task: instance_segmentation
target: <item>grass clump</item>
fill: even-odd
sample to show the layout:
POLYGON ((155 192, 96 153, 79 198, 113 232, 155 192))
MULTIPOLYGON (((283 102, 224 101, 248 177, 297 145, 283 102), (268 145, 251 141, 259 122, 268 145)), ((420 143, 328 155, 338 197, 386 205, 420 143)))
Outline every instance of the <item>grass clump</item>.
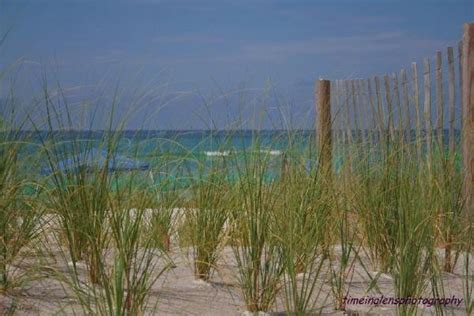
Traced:
POLYGON ((171 262, 163 252, 163 248, 155 248, 155 239, 145 233, 144 226, 146 225, 143 217, 145 213, 141 210, 134 214, 130 212, 128 204, 123 205, 119 202, 111 214, 111 223, 112 241, 114 245, 113 265, 109 273, 103 274, 101 283, 104 290, 98 301, 99 313, 103 315, 140 315, 145 313, 148 303, 148 299, 152 287, 163 273, 171 266, 171 262))
POLYGON ((110 232, 108 222, 110 207, 109 194, 111 179, 107 165, 101 167, 97 166, 92 170, 83 167, 82 163, 77 157, 91 154, 90 148, 83 152, 65 151, 61 153, 56 152, 52 155, 48 155, 51 168, 55 170, 52 176, 52 187, 48 203, 51 211, 58 215, 61 229, 59 240, 65 240, 70 259, 75 271, 77 262, 83 259, 88 267, 90 280, 94 283, 99 283, 99 271, 104 250, 108 246, 110 232), (76 168, 64 170, 58 170, 60 164, 67 156, 74 162, 76 168))
POLYGON ((209 281, 213 269, 215 269, 221 248, 225 243, 225 225, 228 219, 228 192, 225 176, 225 170, 208 170, 207 175, 201 174, 191 186, 190 190, 192 195, 190 203, 185 215, 185 224, 188 231, 193 250, 194 274, 197 279, 209 281))
POLYGON ((27 274, 23 273, 16 273, 12 264, 18 260, 22 260, 21 251, 32 243, 41 231, 41 220, 42 212, 37 199, 38 192, 35 190, 29 194, 27 189, 33 187, 32 176, 27 174, 29 157, 24 157, 22 150, 28 140, 21 133, 20 129, 13 126, 13 121, 0 120, 0 292, 4 292, 13 287, 21 285, 22 281, 26 280, 27 274))
POLYGON ((257 150, 257 154, 245 153, 244 165, 236 168, 238 172, 238 180, 234 191, 236 195, 232 207, 232 235, 234 239, 231 244, 236 259, 238 271, 238 280, 248 312, 265 312, 269 311, 282 287, 281 280, 284 269, 283 250, 280 243, 276 237, 277 233, 275 223, 275 212, 281 192, 278 183, 267 178, 268 167, 270 158, 268 154, 264 154, 257 150))
POLYGON ((281 245, 284 270, 283 278, 284 302, 287 313, 293 315, 303 315, 318 312, 316 308, 317 301, 321 294, 323 288, 316 282, 320 281, 326 271, 324 267, 327 260, 328 246, 326 235, 328 227, 329 214, 332 209, 331 204, 324 189, 325 185, 323 180, 317 171, 313 171, 308 174, 304 166, 297 162, 286 168, 286 174, 279 184, 282 188, 281 200, 275 211, 275 225, 277 229, 277 237, 281 245))
POLYGON ((357 233, 354 212, 343 198, 343 201, 334 199, 335 205, 334 211, 330 218, 331 222, 329 231, 331 232, 331 243, 332 249, 329 249, 330 269, 330 274, 329 278, 331 287, 331 292, 333 296, 335 310, 346 311, 346 303, 345 298, 349 296, 349 290, 348 283, 350 283, 354 275, 355 264, 358 262, 358 255, 361 247, 357 243, 357 233))
POLYGON ((82 278, 80 274, 76 275, 72 274, 62 278, 73 291, 80 302, 83 312, 87 314, 111 315, 142 315, 156 310, 157 302, 151 302, 152 287, 156 284, 158 280, 173 264, 166 254, 163 248, 156 246, 156 238, 148 233, 147 228, 149 224, 145 217, 149 214, 140 205, 146 205, 150 202, 140 198, 140 192, 125 189, 109 193, 110 210, 107 214, 107 221, 109 225, 109 243, 104 251, 97 250, 96 256, 101 255, 98 264, 97 282, 88 282, 82 278))
POLYGON ((156 186, 144 192, 141 184, 141 171, 122 171, 117 158, 119 145, 123 135, 120 123, 117 129, 112 127, 113 110, 111 114, 109 129, 100 133, 100 138, 94 137, 90 131, 84 140, 79 133, 73 134, 67 141, 63 141, 55 134, 53 119, 59 127, 73 127, 70 120, 65 123, 54 106, 47 102, 48 113, 54 113, 49 116, 48 124, 49 128, 47 138, 41 139, 47 166, 43 172, 47 173, 49 192, 46 203, 50 211, 58 217, 59 229, 56 238, 61 256, 68 261, 68 273, 56 273, 58 280, 68 285, 78 298, 84 313, 106 315, 143 315, 149 310, 155 310, 157 305, 151 307, 149 299, 152 287, 163 273, 171 266, 171 262, 165 252, 169 247, 169 237, 172 218, 171 201, 174 197, 163 193, 162 187, 156 186), (85 265, 85 276, 81 267, 85 265))

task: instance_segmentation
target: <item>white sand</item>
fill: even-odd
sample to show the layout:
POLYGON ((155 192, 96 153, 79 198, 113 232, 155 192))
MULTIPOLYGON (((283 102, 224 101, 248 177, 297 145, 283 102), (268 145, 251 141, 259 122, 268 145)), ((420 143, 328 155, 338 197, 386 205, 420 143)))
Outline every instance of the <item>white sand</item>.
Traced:
MULTIPOLYGON (((171 254, 176 267, 166 272, 153 287, 150 293, 150 300, 148 305, 147 314, 172 315, 248 315, 236 281, 237 271, 232 249, 225 247, 218 263, 219 270, 214 274, 209 283, 195 280, 192 271, 192 265, 187 258, 188 249, 180 249, 174 241, 171 254), (157 303, 157 310, 151 309, 157 303)), ((83 315, 84 313, 73 292, 63 283, 54 278, 53 274, 46 271, 37 280, 31 281, 18 288, 0 296, 0 315, 6 314, 9 306, 16 304, 16 315, 50 315, 54 314, 65 315, 83 315)), ((370 281, 366 273, 360 264, 356 264, 351 282, 346 284, 351 297, 364 297, 368 295, 379 296, 394 296, 393 285, 393 277, 389 275, 381 275, 377 284, 381 294, 373 290, 369 293, 365 293, 370 281)), ((22 256, 23 260, 14 266, 15 271, 30 273, 29 270, 41 264, 65 275, 69 269, 67 260, 61 256, 58 250, 49 244, 51 257, 40 255, 33 249, 25 250, 22 256)), ((454 274, 443 273, 443 279, 445 286, 445 297, 452 297, 463 298, 462 265, 464 256, 460 256, 454 274)), ((323 307, 323 313, 328 314, 342 315, 343 312, 335 311, 331 294, 331 288, 326 275, 318 280, 318 288, 322 288, 322 293, 318 301, 318 306, 323 307)), ((379 305, 347 305, 347 313, 358 314, 386 315, 395 314, 395 306, 379 305)), ((457 315, 465 315, 464 303, 458 306, 449 306, 447 313, 457 315)), ((280 296, 271 313, 283 314, 284 308, 280 296)), ((369 273, 373 276, 377 275, 377 271, 370 265, 368 258, 361 255, 364 263, 370 268, 369 273)), ((419 314, 434 314, 434 307, 428 308, 420 305, 419 314)), ((424 297, 432 297, 429 287, 424 297)), ((78 272, 85 274, 82 264, 78 272)), ((334 247, 337 255, 339 247, 334 247)), ((54 243, 48 238, 48 243, 54 243)), ((442 253, 440 249, 440 258, 442 253)))

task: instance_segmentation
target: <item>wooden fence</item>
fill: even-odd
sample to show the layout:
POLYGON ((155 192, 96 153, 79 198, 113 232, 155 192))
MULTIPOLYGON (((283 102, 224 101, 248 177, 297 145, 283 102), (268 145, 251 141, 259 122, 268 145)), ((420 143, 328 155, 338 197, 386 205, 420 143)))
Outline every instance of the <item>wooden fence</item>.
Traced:
POLYGON ((335 152, 348 160, 356 159, 351 155, 354 151, 346 149, 353 146, 374 148, 396 140, 410 144, 415 149, 413 154, 424 161, 430 169, 433 162, 433 155, 446 154, 448 159, 455 160, 457 156, 462 155, 464 178, 463 190, 467 209, 474 214, 474 24, 465 24, 463 38, 457 47, 449 47, 445 50, 436 52, 433 58, 425 58, 422 65, 412 63, 410 69, 402 69, 395 73, 363 79, 353 79, 329 81, 320 79, 316 84, 317 110, 319 117, 317 121, 318 138, 321 150, 320 161, 322 165, 331 164, 334 159, 330 154, 335 152))

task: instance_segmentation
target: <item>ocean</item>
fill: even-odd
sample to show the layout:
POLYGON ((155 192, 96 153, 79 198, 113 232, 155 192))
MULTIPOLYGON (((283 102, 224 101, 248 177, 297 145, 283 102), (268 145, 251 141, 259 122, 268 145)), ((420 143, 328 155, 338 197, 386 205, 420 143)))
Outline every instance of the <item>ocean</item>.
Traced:
MULTIPOLYGON (((289 160, 301 162, 308 171, 317 166, 316 137, 314 130, 295 130, 290 132, 283 130, 239 130, 235 131, 189 130, 128 130, 111 133, 115 138, 113 154, 145 163, 150 167, 142 172, 155 184, 167 181, 194 177, 222 167, 234 175, 239 167, 239 163, 244 163, 249 154, 261 154, 267 158, 268 168, 267 172, 270 179, 278 177, 284 163, 289 160), (229 167, 229 161, 235 164, 229 167)), ((61 158, 67 159, 83 151, 103 150, 111 134, 105 131, 21 131, 13 137, 25 140, 20 154, 26 159, 33 157, 32 161, 23 171, 40 176, 42 171, 52 163, 46 156, 45 148, 58 153, 55 158, 58 163, 61 158)), ((345 149, 348 147, 342 132, 338 131, 333 134, 334 153, 333 157, 336 170, 340 169, 344 162, 345 149)), ((353 131, 352 136, 356 143, 368 137, 368 133, 353 131)), ((411 141, 416 141, 416 133, 412 130, 406 137, 411 141)), ((458 145, 460 138, 460 131, 456 130, 455 140, 458 145)), ((448 132, 446 129, 443 134, 444 140, 448 139, 448 132)), ((376 143, 378 138, 372 140, 376 143)), ((426 136, 423 132, 422 139, 426 136)))
MULTIPOLYGON (((299 159, 305 159, 315 147, 315 133, 311 130, 299 130, 290 132, 279 130, 262 130, 258 131, 246 130, 231 131, 161 130, 156 131, 144 130, 136 131, 128 130, 119 132, 109 133, 105 131, 24 131, 17 133, 14 137, 22 140, 23 144, 20 155, 23 161, 31 161, 22 170, 30 175, 45 176, 44 170, 51 169, 52 161, 62 168, 81 153, 95 151, 104 152, 110 139, 114 138, 113 145, 114 155, 148 164, 147 170, 137 170, 149 184, 159 184, 165 182, 181 183, 179 185, 186 186, 191 178, 201 177, 211 171, 225 170, 231 178, 236 176, 237 170, 250 155, 259 154, 266 157, 268 180, 278 177, 284 162, 290 155, 299 159), (48 159, 48 154, 54 157, 48 159)), ((306 159, 307 167, 311 169, 312 159, 306 159)))

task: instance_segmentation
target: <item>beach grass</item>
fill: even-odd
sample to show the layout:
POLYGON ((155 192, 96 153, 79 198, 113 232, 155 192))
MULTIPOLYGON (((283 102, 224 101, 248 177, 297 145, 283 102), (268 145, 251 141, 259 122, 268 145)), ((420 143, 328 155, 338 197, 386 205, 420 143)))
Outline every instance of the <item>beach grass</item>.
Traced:
MULTIPOLYGON (((463 295, 466 313, 472 312, 471 228, 463 216, 462 173, 458 156, 448 156, 439 147, 433 146, 432 162, 417 154, 418 142, 409 142, 403 137, 394 138, 386 137, 383 142, 359 142, 355 136, 348 144, 336 139, 338 165, 330 170, 322 170, 312 137, 298 143, 298 133, 286 130, 269 142, 264 131, 253 131, 248 146, 237 147, 230 139, 240 131, 226 131, 227 139, 216 140, 220 145, 216 151, 206 153, 185 147, 178 140, 136 139, 124 140, 124 123, 115 117, 112 103, 108 127, 97 137, 90 131, 73 134, 66 141, 60 131, 73 130, 72 116, 52 102, 45 90, 46 130, 36 129, 31 135, 39 135, 36 140, 23 138, 22 127, 4 120, 0 152, 1 201, 0 228, 2 235, 0 271, 2 291, 19 285, 11 268, 21 260, 22 253, 39 235, 54 236, 38 246, 39 253, 62 263, 67 269, 48 269, 38 266, 38 271, 48 271, 74 294, 82 308, 81 313, 108 315, 136 315, 157 311, 157 301, 150 301, 153 286, 173 267, 172 254, 183 251, 190 257, 193 277, 212 285, 219 276, 225 249, 231 249, 232 276, 246 310, 251 313, 281 310, 293 315, 323 312, 329 299, 334 310, 347 311, 346 297, 350 297, 356 266, 362 267, 363 275, 368 281, 366 293, 381 293, 377 282, 382 278, 393 280, 393 291, 397 297, 444 296, 449 285, 443 276, 463 269, 463 295), (125 152, 129 157, 153 162, 148 170, 117 171, 110 168, 110 163, 124 150, 119 147, 128 141, 132 144, 125 152), (81 157, 98 153, 104 158, 86 167, 81 157), (142 155, 144 143, 167 144, 142 155), (48 225, 39 225, 46 215, 56 218, 48 225), (34 153, 24 149, 25 145, 34 145, 34 153)), ((399 315, 412 315, 421 312, 417 306, 401 305, 396 309, 399 315)), ((447 311, 441 306, 436 306, 435 312, 441 314, 447 311)), ((216 137, 212 132, 204 137, 216 137)))

